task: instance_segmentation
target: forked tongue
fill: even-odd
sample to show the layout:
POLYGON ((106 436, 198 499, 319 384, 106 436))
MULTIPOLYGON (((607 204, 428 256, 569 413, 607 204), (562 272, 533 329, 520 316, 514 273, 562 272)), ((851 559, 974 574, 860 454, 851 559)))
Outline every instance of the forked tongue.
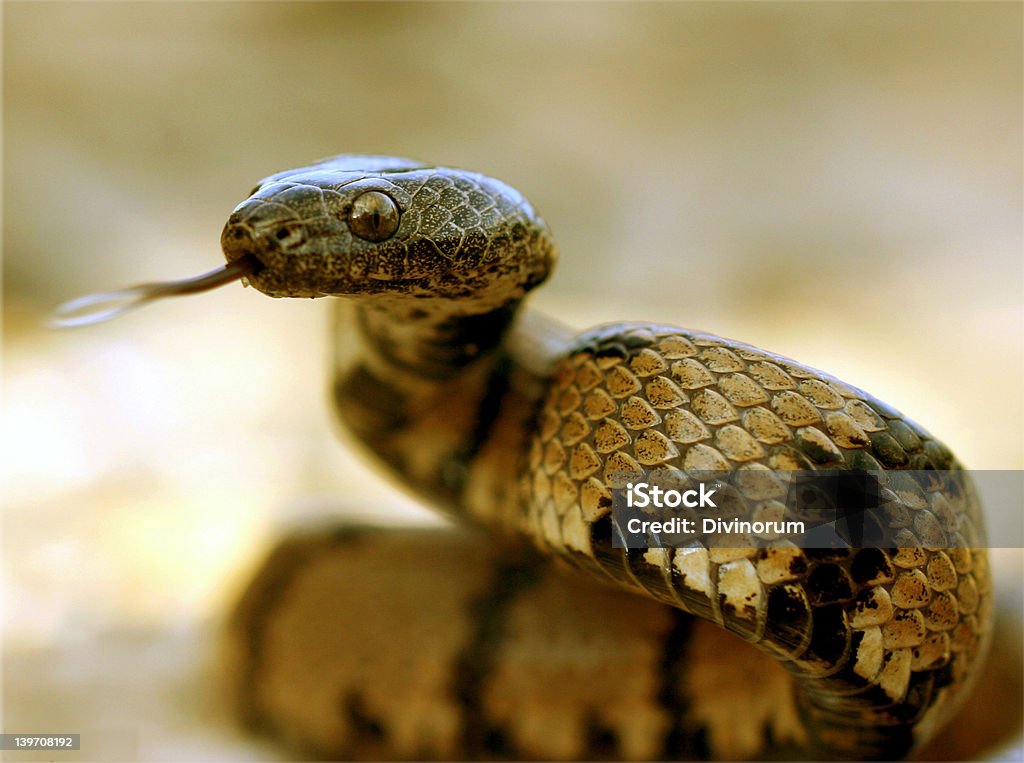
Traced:
POLYGON ((249 253, 203 275, 173 281, 146 283, 118 290, 81 296, 64 303, 55 309, 47 323, 48 327, 57 329, 74 328, 91 325, 112 319, 155 300, 167 297, 188 295, 210 290, 251 275, 263 267, 258 259, 249 253))

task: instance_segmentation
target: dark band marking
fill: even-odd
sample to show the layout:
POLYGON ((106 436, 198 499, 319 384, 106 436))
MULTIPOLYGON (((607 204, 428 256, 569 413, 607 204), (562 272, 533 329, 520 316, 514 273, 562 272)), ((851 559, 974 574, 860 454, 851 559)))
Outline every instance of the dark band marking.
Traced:
POLYGON ((604 725, 592 710, 586 714, 584 727, 585 741, 583 758, 587 760, 616 760, 621 758, 618 736, 614 730, 604 725))
POLYGON ((362 364, 343 377, 336 378, 334 388, 335 408, 338 413, 354 420, 357 411, 360 421, 351 420, 346 422, 361 434, 365 430, 373 435, 375 440, 383 440, 386 436, 400 431, 408 425, 408 417, 405 411, 405 396, 385 380, 375 375, 362 364), (348 405, 349 401, 360 401, 360 407, 348 405))
POLYGON ((355 691, 345 691, 339 699, 340 710, 347 723, 350 733, 348 748, 353 759, 379 758, 386 748, 387 731, 384 723, 370 715, 367 709, 363 695, 355 691))
POLYGON ((299 532, 287 538, 274 548, 268 560, 247 589, 231 617, 230 631, 244 634, 240 648, 244 651, 240 679, 237 685, 236 705, 242 723, 254 732, 277 736, 275 723, 260 705, 260 686, 262 678, 266 629, 275 616, 279 605, 285 598, 289 589, 309 563, 319 558, 326 550, 351 544, 374 531, 360 526, 340 526, 324 536, 321 531, 299 532))
POLYGON ((461 712, 462 724, 460 752, 467 759, 517 757, 505 731, 488 722, 484 706, 484 697, 486 685, 494 670, 500 646, 506 637, 506 626, 509 609, 514 602, 540 580, 544 565, 539 562, 513 562, 501 561, 496 564, 492 573, 492 584, 471 604, 469 614, 473 622, 470 639, 455 662, 453 693, 461 712))
POLYGON ((671 721, 664 741, 662 753, 659 757, 666 760, 695 759, 710 759, 711 753, 705 728, 689 728, 686 723, 691 701, 683 690, 689 644, 695 618, 674 608, 671 612, 673 622, 663 641, 659 672, 661 683, 657 700, 671 721))
POLYGON ((510 388, 511 361, 505 356, 501 356, 488 378, 478 409, 476 424, 457 454, 452 454, 447 465, 441 464, 443 471, 440 478, 456 496, 461 496, 474 459, 480 452, 490 437, 510 388), (462 468, 451 468, 456 465, 462 468))

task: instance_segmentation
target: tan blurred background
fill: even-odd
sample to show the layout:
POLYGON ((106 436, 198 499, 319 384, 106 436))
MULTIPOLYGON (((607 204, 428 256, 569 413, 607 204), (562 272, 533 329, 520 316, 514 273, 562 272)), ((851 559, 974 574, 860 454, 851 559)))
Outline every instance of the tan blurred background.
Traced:
MULTIPOLYGON (((78 293, 202 272, 219 263, 218 233, 232 207, 265 175, 339 152, 389 153, 491 173, 522 189, 551 224, 562 247, 561 267, 533 303, 578 326, 623 319, 659 320, 735 337, 827 370, 897 406, 951 443, 967 465, 981 469, 1024 468, 1024 264, 1022 260, 1022 4, 492 4, 62 3, 3 4, 4 120, 4 730, 82 732, 97 759, 223 759, 273 755, 216 727, 207 698, 208 638, 228 600, 284 521, 354 508, 396 521, 433 521, 365 469, 334 437, 325 398, 326 303, 271 300, 239 287, 158 306, 88 332, 48 333, 40 324, 53 305, 78 293)), ((1021 551, 997 553, 1004 629, 1020 628, 1021 551)), ((1020 707, 1019 645, 996 673, 1001 706, 1020 707)), ((991 755, 1002 743, 986 743, 969 754, 991 755)))

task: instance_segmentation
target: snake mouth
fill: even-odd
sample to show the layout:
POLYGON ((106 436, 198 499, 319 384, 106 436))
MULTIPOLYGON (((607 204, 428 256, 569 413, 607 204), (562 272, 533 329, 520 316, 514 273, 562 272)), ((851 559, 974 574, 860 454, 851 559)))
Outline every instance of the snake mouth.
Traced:
POLYGON ((253 262, 252 269, 249 276, 258 276, 267 266, 257 253, 253 252, 247 252, 246 254, 253 262))
POLYGON ((240 279, 244 285, 258 287, 254 280, 267 270, 268 266, 266 262, 254 248, 234 249, 224 248, 224 254, 227 266, 239 268, 242 273, 240 279))
POLYGON ((225 258, 228 264, 233 264, 244 260, 248 268, 247 278, 257 276, 268 267, 258 252, 251 249, 246 249, 230 252, 225 251, 225 258))
POLYGON ((221 242, 223 254, 228 264, 233 264, 244 260, 249 270, 245 278, 250 279, 257 276, 270 266, 268 252, 261 246, 262 238, 255 233, 250 226, 243 222, 237 221, 230 221, 222 233, 221 242))

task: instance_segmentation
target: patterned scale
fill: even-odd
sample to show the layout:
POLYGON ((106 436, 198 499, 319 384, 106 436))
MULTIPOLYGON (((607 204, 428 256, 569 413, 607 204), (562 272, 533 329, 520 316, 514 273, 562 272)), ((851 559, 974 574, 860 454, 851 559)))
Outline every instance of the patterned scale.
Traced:
POLYGON ((978 504, 967 476, 957 471, 924 486, 898 470, 960 470, 949 450, 924 430, 874 398, 827 375, 750 346, 708 335, 655 325, 624 324, 589 331, 555 369, 537 424, 521 485, 527 510, 526 530, 552 553, 733 631, 777 657, 794 674, 811 679, 801 683, 813 732, 826 746, 848 747, 852 736, 864 733, 865 714, 885 715, 893 726, 879 725, 879 744, 887 745, 935 703, 929 723, 951 711, 963 689, 963 671, 985 644, 991 604, 989 574, 978 504), (754 503, 754 517, 776 515, 780 509, 769 470, 859 469, 883 471, 885 512, 900 549, 891 556, 879 549, 800 549, 783 540, 769 548, 707 548, 697 542, 682 548, 627 550, 612 548, 611 487, 620 473, 670 468, 689 470, 745 470, 756 476, 743 498, 754 503))

